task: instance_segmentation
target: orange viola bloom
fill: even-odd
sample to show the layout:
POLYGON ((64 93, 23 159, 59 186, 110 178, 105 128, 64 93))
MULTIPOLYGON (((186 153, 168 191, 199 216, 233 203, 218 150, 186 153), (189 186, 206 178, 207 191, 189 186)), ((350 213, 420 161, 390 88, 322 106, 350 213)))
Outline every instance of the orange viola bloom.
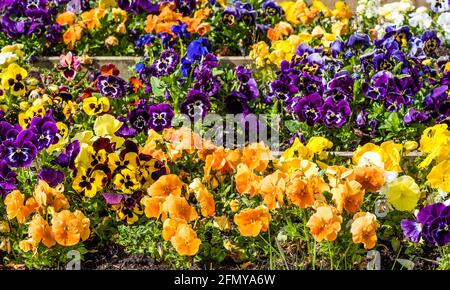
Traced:
POLYGON ((37 244, 41 242, 48 248, 49 248, 53 247, 56 243, 55 239, 53 238, 53 234, 52 229, 49 225, 46 220, 45 220, 38 214, 36 215, 35 215, 30 223, 28 230, 29 235, 37 244))
POLYGON ((195 27, 195 33, 201 36, 203 36, 207 33, 211 31, 211 25, 208 23, 202 23, 195 27))
POLYGON ((58 15, 56 19, 56 23, 63 26, 65 25, 69 25, 73 24, 76 18, 76 14, 72 12, 68 11, 58 15))
POLYGON ((353 172, 354 172, 354 179, 361 184, 364 189, 369 192, 375 192, 379 190, 383 186, 385 182, 385 177, 384 170, 378 167, 356 167, 353 172))
POLYGON ((202 183, 197 177, 189 186, 190 189, 194 191, 196 199, 197 199, 200 204, 201 208, 201 213, 203 217, 206 217, 215 215, 215 204, 214 197, 202 183))
POLYGON ((263 196, 264 200, 264 204, 270 209, 274 209, 278 206, 282 206, 283 202, 286 185, 287 174, 279 170, 278 170, 273 173, 263 178, 261 182, 259 192, 263 196))
POLYGON ((356 213, 359 209, 363 201, 365 192, 360 183, 354 180, 346 181, 346 182, 331 190, 333 196, 332 198, 336 205, 338 211, 339 211, 341 214, 344 208, 347 212, 352 214, 356 213))
POLYGON ((237 168, 237 172, 235 176, 236 186, 237 191, 242 194, 248 194, 252 197, 258 194, 259 186, 260 181, 262 180, 262 176, 259 176, 255 174, 244 164, 240 164, 237 168))
POLYGON ((147 191, 150 196, 155 197, 166 197, 170 195, 179 196, 181 195, 181 191, 183 184, 181 180, 177 175, 173 174, 163 175, 155 182, 149 187, 147 191))
POLYGON ((188 222, 192 221, 198 218, 198 214, 194 208, 190 206, 186 199, 178 196, 171 195, 166 198, 166 200, 163 205, 163 211, 169 213, 170 218, 177 218, 186 220, 188 222))
POLYGON ((328 166, 326 169, 325 173, 328 178, 329 183, 331 187, 336 187, 343 181, 345 174, 348 170, 346 167, 342 166, 328 166))
POLYGON ((242 236, 250 237, 254 237, 258 236, 261 231, 266 232, 268 228, 271 218, 269 211, 266 207, 260 206, 254 209, 248 208, 243 210, 238 214, 234 215, 234 221, 237 226, 239 231, 242 236))
POLYGON ((85 240, 89 237, 90 233, 89 226, 89 219, 87 218, 78 210, 73 213, 68 210, 64 210, 60 212, 55 214, 52 221, 52 229, 54 236, 54 238, 58 244, 65 246, 72 246, 77 244, 80 240, 85 240))
POLYGON ((337 212, 336 208, 329 206, 320 206, 315 213, 311 216, 306 225, 306 226, 310 228, 310 232, 316 240, 320 242, 324 239, 330 241, 334 241, 336 238, 338 233, 341 229, 342 218, 337 212))
POLYGON ((81 25, 77 23, 74 24, 69 26, 68 30, 63 34, 63 39, 64 43, 68 46, 69 49, 72 49, 74 47, 75 43, 81 39, 83 29, 81 25))
POLYGON ((174 247, 179 255, 184 256, 184 255, 191 256, 195 255, 198 252, 201 241, 197 236, 196 232, 192 229, 190 225, 186 224, 180 224, 177 228, 176 234, 171 238, 171 242, 174 247))
POLYGON ((100 20, 104 17, 106 13, 105 9, 99 8, 95 8, 81 14, 81 17, 83 25, 90 31, 91 31, 97 28, 101 28, 101 24, 100 20))
POLYGON ((175 236, 178 228, 178 226, 183 224, 187 225, 187 223, 186 221, 182 219, 173 218, 169 218, 164 221, 163 226, 162 236, 165 241, 170 241, 173 236, 175 236))
POLYGON ((166 215, 163 211, 163 204, 166 198, 161 196, 152 197, 146 196, 145 196, 141 199, 141 203, 144 207, 144 212, 147 218, 158 218, 161 216, 162 220, 166 220, 166 215))
POLYGON ((32 213, 36 211, 38 205, 34 199, 35 198, 30 198, 25 202, 25 197, 19 190, 14 190, 5 197, 4 204, 6 205, 6 209, 7 215, 9 220, 16 218, 19 223, 24 224, 28 218, 32 213))
POLYGON ((35 188, 33 195, 35 200, 41 209, 47 206, 52 206, 57 213, 61 210, 69 208, 69 202, 66 197, 62 194, 60 190, 50 187, 47 182, 43 180, 40 180, 35 188))
POLYGON ((267 167, 270 160, 272 156, 270 148, 266 146, 262 141, 258 143, 253 143, 243 148, 242 153, 242 162, 247 165, 250 170, 255 170, 258 172, 263 172, 267 167))
POLYGON ((351 227, 352 239, 354 243, 363 243, 365 249, 370 249, 376 246, 377 238, 376 231, 380 226, 377 221, 376 216, 371 213, 365 212, 355 214, 351 227))
POLYGON ((314 190, 307 190, 312 187, 307 188, 307 183, 302 179, 303 173, 299 171, 297 171, 290 177, 286 185, 286 195, 289 202, 299 207, 303 208, 307 208, 313 206, 315 201, 314 190))
POLYGON ((272 41, 276 41, 281 39, 285 36, 287 36, 293 33, 293 29, 291 25, 287 22, 282 21, 278 23, 277 23, 274 28, 269 28, 267 32, 267 37, 272 41))
POLYGON ((317 202, 322 203, 326 203, 326 201, 323 195, 323 192, 328 191, 329 191, 329 187, 322 177, 315 175, 313 175, 305 179, 306 185, 306 190, 310 195, 312 194, 317 202))
POLYGON ((206 7, 205 8, 199 9, 195 11, 193 18, 202 20, 206 20, 212 12, 212 10, 210 8, 206 7))

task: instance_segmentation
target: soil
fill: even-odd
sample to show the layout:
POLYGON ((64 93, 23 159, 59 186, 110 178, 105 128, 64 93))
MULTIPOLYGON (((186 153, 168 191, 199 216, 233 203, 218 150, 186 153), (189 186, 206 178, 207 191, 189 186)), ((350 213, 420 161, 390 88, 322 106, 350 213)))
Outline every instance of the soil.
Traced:
MULTIPOLYGON (((85 254, 82 264, 82 269, 89 270, 171 270, 171 266, 157 261, 149 257, 142 254, 127 254, 122 246, 112 244, 97 252, 85 254)), ((235 263, 231 259, 225 261, 220 264, 214 263, 196 263, 192 265, 191 270, 207 270, 211 269, 222 270, 253 269, 265 270, 269 269, 269 261, 258 261, 254 263, 235 263)), ((390 249, 383 247, 380 249, 381 261, 381 270, 401 269, 401 265, 395 261, 397 253, 395 253, 390 249)), ((434 270, 437 266, 435 254, 432 254, 428 257, 417 257, 414 261, 415 265, 413 270, 434 270)), ((325 269, 329 266, 326 261, 316 261, 320 268, 325 269)), ((360 265, 356 265, 355 269, 366 270, 367 261, 363 261, 360 265)), ((295 270, 295 266, 293 261, 288 261, 289 269, 295 270)), ((306 265, 305 269, 312 269, 311 266, 306 265)), ((279 269, 286 269, 285 264, 279 269)))

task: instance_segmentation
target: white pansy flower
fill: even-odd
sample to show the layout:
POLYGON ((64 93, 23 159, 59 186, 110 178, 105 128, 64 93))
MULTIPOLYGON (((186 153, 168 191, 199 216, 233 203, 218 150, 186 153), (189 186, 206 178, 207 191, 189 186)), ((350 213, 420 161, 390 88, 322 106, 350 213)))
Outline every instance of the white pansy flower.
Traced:
POLYGON ((366 151, 361 157, 358 162, 358 166, 360 167, 371 166, 376 166, 382 168, 384 168, 384 162, 382 161, 382 157, 377 152, 371 151, 366 151))
POLYGON ((4 52, 0 53, 0 66, 5 66, 10 63, 15 62, 18 58, 19 57, 15 54, 11 52, 4 52))
POLYGON ((431 10, 435 12, 441 13, 442 12, 449 11, 450 9, 450 4, 448 0, 427 0, 427 3, 430 3, 431 10))
POLYGON ((431 17, 428 13, 428 9, 425 7, 419 7, 416 11, 410 14, 409 24, 414 27, 417 27, 423 30, 425 30, 431 27, 433 21, 431 17), (420 9, 423 8, 425 9, 420 9))
POLYGON ((444 34, 445 35, 443 35, 446 40, 450 40, 450 12, 448 12, 440 14, 437 20, 437 23, 444 34))

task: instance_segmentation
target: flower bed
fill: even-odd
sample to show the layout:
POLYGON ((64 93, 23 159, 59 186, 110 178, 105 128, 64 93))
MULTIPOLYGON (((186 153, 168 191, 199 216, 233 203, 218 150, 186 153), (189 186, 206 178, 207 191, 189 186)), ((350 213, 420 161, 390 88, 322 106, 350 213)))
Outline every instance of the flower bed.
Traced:
MULTIPOLYGON (((4 267, 51 268, 66 264, 74 250, 88 261, 82 267, 104 267, 91 262, 107 257, 109 251, 120 249, 120 256, 145 255, 163 268, 201 268, 213 264, 221 268, 304 269, 428 268, 450 269, 450 203, 447 195, 450 190, 450 60, 444 33, 424 26, 380 26, 377 35, 371 33, 373 18, 365 11, 366 19, 354 19, 343 2, 331 10, 318 1, 308 5, 301 1, 278 4, 270 1, 224 5, 189 1, 164 1, 161 7, 145 1, 117 1, 122 10, 110 6, 116 1, 101 1, 83 13, 68 13, 64 1, 40 1, 23 12, 12 11, 26 4, 10 0, 2 8, 0 31, 21 34, 21 43, 5 45, 9 40, 1 37, 0 64, 0 251, 4 267), (43 39, 24 39, 37 22, 35 17, 43 17, 46 39, 56 20, 64 27, 61 35, 81 29, 83 34, 103 38, 124 25, 172 35, 139 36, 136 43, 125 41, 115 46, 112 39, 104 46, 87 37, 67 43, 73 51, 65 50, 57 57, 42 57, 43 39), (229 39, 244 34, 242 47, 252 58, 220 57, 221 46, 228 45, 229 51, 240 51, 240 44, 229 39), (87 56, 105 50, 108 45, 115 54, 128 54, 130 45, 142 56, 87 56), (251 28, 270 23, 261 39, 254 39, 251 28), (24 21, 27 31, 17 31, 19 24, 5 24, 6 20, 24 21), (382 263, 366 262, 374 252, 382 256, 382 263), (204 34, 194 29, 211 22, 210 32, 204 34)), ((46 46, 51 53, 61 52, 61 42, 46 46)))

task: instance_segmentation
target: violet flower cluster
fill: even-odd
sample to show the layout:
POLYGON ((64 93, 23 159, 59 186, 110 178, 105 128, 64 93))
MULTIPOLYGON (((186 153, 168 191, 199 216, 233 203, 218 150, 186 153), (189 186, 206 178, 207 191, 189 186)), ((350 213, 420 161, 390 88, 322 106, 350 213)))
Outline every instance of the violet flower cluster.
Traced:
POLYGON ((417 221, 406 219, 401 220, 401 227, 406 237, 413 242, 418 242, 422 237, 427 243, 436 244, 439 246, 443 246, 450 243, 450 206, 446 205, 443 203, 436 203, 425 207, 418 212, 417 221))

